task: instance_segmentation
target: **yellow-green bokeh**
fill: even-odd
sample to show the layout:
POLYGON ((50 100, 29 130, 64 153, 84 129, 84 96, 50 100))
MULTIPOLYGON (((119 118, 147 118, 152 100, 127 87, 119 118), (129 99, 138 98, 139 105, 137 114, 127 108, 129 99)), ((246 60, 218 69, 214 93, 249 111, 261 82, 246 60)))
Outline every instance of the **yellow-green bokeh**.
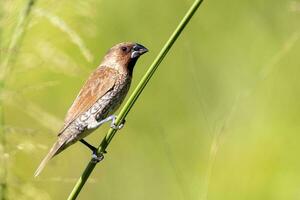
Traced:
MULTIPOLYGON (((299 159, 300 105, 300 61, 299 57, 300 45, 300 1, 296 0, 252 0, 206 1, 202 5, 168 55, 128 116, 126 125, 109 146, 105 159, 94 171, 89 181, 80 194, 79 199, 142 199, 146 200, 155 199, 204 200, 229 199, 293 200, 300 198, 300 163, 299 159)), ((33 178, 34 171, 56 138, 56 134, 61 125, 65 114, 87 76, 98 65, 108 48, 121 41, 136 41, 146 46, 151 51, 142 57, 136 65, 132 87, 136 85, 193 1, 189 0, 141 1, 137 0, 121 1, 98 1, 94 0, 80 1, 46 1, 38 0, 34 6, 18 51, 14 52, 13 69, 6 81, 4 109, 8 159, 8 199, 65 199, 68 195, 90 158, 90 151, 80 144, 74 145, 51 161, 38 179, 33 178)), ((4 58, 20 12, 26 1, 1 1, 1 59, 4 58)), ((106 124, 86 139, 97 146, 108 129, 106 124)))

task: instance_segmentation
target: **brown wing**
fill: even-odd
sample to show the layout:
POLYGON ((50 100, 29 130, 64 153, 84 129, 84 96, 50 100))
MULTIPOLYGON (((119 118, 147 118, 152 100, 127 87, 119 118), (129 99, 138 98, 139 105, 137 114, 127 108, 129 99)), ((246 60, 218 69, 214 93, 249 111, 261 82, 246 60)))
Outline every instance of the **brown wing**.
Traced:
POLYGON ((79 93, 66 115, 63 128, 61 130, 58 135, 60 135, 70 124, 72 122, 80 115, 86 111, 100 98, 104 95, 110 90, 112 89, 115 83, 117 74, 118 72, 115 70, 111 68, 105 67, 101 67, 97 69, 90 75, 90 76, 82 88, 79 93))

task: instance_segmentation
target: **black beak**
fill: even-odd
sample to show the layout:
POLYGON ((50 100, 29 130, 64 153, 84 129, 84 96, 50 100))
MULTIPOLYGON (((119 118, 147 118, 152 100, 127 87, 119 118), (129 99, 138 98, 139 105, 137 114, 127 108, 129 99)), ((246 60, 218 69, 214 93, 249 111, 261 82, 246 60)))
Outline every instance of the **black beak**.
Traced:
POLYGON ((148 49, 142 45, 137 43, 133 46, 131 56, 131 58, 135 58, 140 56, 141 55, 149 51, 148 50, 148 49))

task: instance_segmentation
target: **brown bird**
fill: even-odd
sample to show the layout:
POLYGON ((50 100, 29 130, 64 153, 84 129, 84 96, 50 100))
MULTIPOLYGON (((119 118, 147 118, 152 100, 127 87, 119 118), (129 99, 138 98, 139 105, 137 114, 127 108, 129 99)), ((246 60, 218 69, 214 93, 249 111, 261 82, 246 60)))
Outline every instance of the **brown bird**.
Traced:
POLYGON ((63 127, 59 132, 57 141, 50 150, 46 157, 42 161, 35 173, 35 176, 38 176, 49 160, 71 145, 78 141, 80 141, 93 151, 93 158, 98 161, 102 159, 101 155, 97 157, 95 153, 97 149, 82 139, 105 122, 112 121, 111 127, 117 129, 122 127, 116 127, 114 123, 117 116, 111 115, 118 109, 125 97, 129 89, 132 77, 133 67, 140 56, 149 50, 140 44, 130 42, 126 42, 115 45, 108 51, 100 65, 90 76, 82 88, 66 115, 63 127))

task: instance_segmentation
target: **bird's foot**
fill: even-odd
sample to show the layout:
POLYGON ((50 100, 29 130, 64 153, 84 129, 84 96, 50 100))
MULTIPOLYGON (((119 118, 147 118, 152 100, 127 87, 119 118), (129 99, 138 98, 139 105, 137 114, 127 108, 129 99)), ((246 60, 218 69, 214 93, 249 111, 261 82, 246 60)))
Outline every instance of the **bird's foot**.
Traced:
POLYGON ((97 163, 103 160, 104 159, 104 155, 102 153, 98 154, 97 151, 95 152, 93 152, 91 161, 94 163, 97 163))
POLYGON ((118 127, 115 123, 116 117, 112 122, 110 126, 112 129, 119 130, 123 128, 126 121, 124 118, 119 126, 118 127))

